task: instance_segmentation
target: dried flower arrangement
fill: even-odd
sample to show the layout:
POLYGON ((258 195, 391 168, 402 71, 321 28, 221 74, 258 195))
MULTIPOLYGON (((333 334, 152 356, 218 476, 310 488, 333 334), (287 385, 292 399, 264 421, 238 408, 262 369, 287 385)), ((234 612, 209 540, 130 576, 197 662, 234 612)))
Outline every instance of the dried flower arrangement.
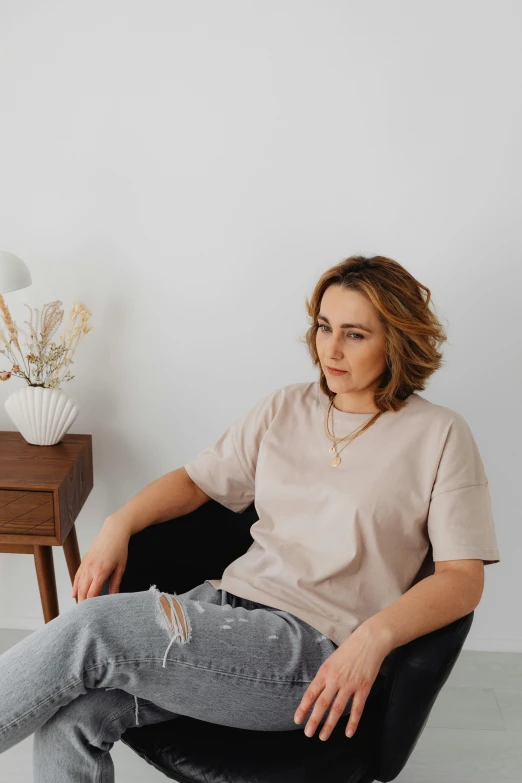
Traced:
POLYGON ((64 311, 59 306, 63 303, 59 300, 46 304, 42 312, 41 325, 38 309, 36 309, 36 324, 33 326, 33 309, 27 305, 31 313, 30 322, 26 321, 30 329, 30 340, 27 344, 29 352, 23 355, 19 342, 19 333, 3 298, 0 293, 0 313, 7 331, 8 338, 0 325, 0 342, 5 343, 6 348, 0 350, 12 363, 11 371, 0 371, 0 380, 6 381, 12 376, 24 378, 29 386, 38 386, 48 388, 59 388, 61 381, 71 381, 75 376, 65 372, 70 364, 74 363, 72 357, 79 341, 83 335, 88 333, 93 327, 86 323, 91 314, 83 304, 75 304, 72 308, 67 327, 58 344, 49 341, 63 320, 64 311), (15 346, 21 356, 21 363, 14 353, 15 346), (75 322, 79 316, 80 324, 75 322))

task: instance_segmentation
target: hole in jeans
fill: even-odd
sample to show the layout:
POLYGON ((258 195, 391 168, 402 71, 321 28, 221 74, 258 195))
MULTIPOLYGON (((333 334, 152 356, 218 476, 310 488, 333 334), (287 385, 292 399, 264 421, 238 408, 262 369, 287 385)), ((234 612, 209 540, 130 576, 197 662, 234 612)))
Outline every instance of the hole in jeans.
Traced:
POLYGON ((190 641, 192 634, 190 619, 187 613, 184 605, 176 595, 171 595, 160 592, 155 585, 153 585, 148 589, 155 594, 157 598, 156 609, 156 618, 160 626, 169 632, 171 639, 164 656, 163 663, 163 667, 166 667, 166 660, 169 649, 175 640, 181 644, 185 644, 190 641))

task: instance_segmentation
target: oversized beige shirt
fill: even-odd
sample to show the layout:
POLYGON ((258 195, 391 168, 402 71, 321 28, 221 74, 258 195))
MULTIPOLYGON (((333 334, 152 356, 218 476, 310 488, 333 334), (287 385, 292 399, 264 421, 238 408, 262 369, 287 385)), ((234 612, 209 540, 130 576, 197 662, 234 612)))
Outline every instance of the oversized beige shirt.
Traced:
MULTIPOLYGON (((433 572, 433 561, 479 558, 487 564, 500 562, 485 469, 469 425, 458 412, 412 393, 401 411, 384 413, 374 424, 340 451, 341 464, 331 467, 330 441, 324 431, 325 414, 329 401, 317 381, 294 383, 275 390, 235 421, 214 444, 202 451, 184 467, 191 478, 209 496, 232 511, 243 512, 254 500, 258 519, 249 529, 254 540, 247 552, 228 565, 221 577, 205 580, 235 595, 291 612, 339 645, 363 622, 393 602, 421 578, 433 572)), ((370 419, 373 414, 356 414, 334 410, 334 436, 342 438, 370 419)), ((386 660, 380 671, 387 672, 386 660)))

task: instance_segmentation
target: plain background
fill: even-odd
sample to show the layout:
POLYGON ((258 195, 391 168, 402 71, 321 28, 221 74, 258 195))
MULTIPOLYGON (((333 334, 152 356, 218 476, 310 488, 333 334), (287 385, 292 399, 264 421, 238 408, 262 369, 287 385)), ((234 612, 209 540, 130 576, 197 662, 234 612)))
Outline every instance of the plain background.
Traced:
MULTIPOLYGON (((444 365, 421 394, 464 415, 476 439, 489 481, 501 562, 486 568, 486 586, 464 649, 522 651, 521 581, 520 402, 522 343, 519 324, 521 269, 522 6, 517 2, 464 0, 355 2, 295 0, 172 0, 0 1, 0 248, 23 257, 32 272, 33 286, 4 296, 17 325, 25 329, 30 310, 59 299, 65 311, 58 338, 76 301, 91 309, 93 329, 79 344, 70 370, 75 379, 61 387, 82 409, 70 432, 93 434, 95 485, 76 522, 83 557, 106 517, 157 477, 188 462, 266 394, 283 385, 317 378, 301 339, 309 325, 304 304, 319 276, 330 266, 355 253, 390 255, 430 288, 437 313, 448 331, 444 365)), ((36 629, 44 624, 32 557, 0 553, 0 628, 36 629)), ((61 612, 74 606, 62 548, 53 548, 61 612)), ((26 382, 13 378, 0 386, 0 429, 16 430, 2 403, 26 382)), ((0 370, 11 367, 0 355, 0 370)))

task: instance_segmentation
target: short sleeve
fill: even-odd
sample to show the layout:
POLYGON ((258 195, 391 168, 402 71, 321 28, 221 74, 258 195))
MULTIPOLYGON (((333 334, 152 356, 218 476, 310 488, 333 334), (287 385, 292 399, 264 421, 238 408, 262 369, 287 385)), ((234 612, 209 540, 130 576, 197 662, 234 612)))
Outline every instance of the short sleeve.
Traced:
POLYGON ((191 479, 208 495, 222 505, 235 512, 243 512, 255 499, 255 478, 258 455, 262 439, 280 407, 284 386, 269 394, 235 421, 221 436, 215 444, 204 449, 191 461, 184 466, 191 479))
POLYGON ((487 478, 478 448, 469 426, 461 415, 453 411, 453 417, 449 424, 431 495, 427 521, 428 533, 433 549, 433 560, 482 559, 486 565, 500 561, 487 478))

